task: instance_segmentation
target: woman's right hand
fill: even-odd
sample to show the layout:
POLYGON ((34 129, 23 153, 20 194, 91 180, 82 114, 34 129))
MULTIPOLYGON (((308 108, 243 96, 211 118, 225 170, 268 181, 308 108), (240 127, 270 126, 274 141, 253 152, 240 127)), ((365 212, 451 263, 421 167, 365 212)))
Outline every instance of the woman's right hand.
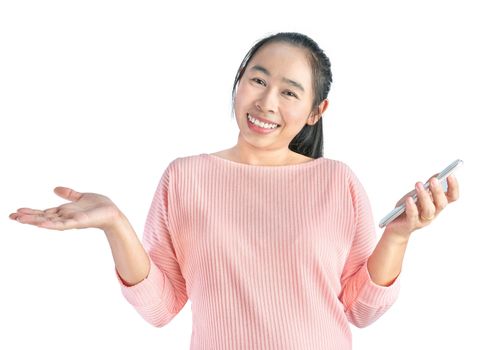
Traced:
POLYGON ((10 219, 44 228, 58 230, 78 229, 87 228, 99 228, 103 230, 109 229, 120 219, 122 214, 113 202, 106 196, 94 193, 81 193, 66 187, 57 187, 53 189, 57 195, 71 202, 52 208, 43 210, 39 210, 27 208, 19 208, 16 213, 9 214, 10 219))

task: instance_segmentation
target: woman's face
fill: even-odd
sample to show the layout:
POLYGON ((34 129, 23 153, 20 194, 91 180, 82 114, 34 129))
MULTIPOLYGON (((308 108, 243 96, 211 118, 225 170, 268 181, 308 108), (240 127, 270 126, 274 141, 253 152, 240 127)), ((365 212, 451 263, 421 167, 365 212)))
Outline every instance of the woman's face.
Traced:
POLYGON ((314 96, 312 89, 312 70, 307 58, 305 50, 285 43, 270 43, 259 49, 248 64, 236 90, 235 107, 236 120, 240 129, 239 142, 246 142, 251 146, 267 150, 273 150, 288 149, 288 145, 307 123, 314 124, 317 119, 309 118, 314 96), (253 125, 248 120, 248 114, 254 118, 281 125, 273 129, 266 129, 253 125))

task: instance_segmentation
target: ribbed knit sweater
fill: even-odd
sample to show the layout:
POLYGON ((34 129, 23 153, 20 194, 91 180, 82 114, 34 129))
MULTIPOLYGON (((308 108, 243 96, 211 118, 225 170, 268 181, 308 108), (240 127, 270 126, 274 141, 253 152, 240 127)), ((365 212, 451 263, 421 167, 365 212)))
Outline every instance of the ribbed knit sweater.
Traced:
POLYGON ((278 166, 249 165, 204 153, 173 159, 162 174, 152 201, 143 232, 142 243, 150 258, 150 272, 144 280, 132 286, 127 286, 115 270, 124 297, 146 321, 157 327, 166 326, 190 299, 192 312, 191 350, 301 350, 351 349, 352 337, 349 323, 363 328, 380 317, 395 301, 399 292, 400 276, 389 286, 379 286, 371 280, 367 267, 367 261, 377 242, 376 233, 370 203, 364 188, 352 170, 343 162, 322 157, 303 163, 278 166))

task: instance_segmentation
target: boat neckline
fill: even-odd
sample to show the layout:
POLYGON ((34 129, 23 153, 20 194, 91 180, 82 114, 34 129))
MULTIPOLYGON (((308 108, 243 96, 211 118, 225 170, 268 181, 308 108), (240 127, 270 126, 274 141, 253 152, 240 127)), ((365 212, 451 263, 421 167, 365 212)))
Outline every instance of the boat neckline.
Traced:
POLYGON ((326 158, 322 157, 316 158, 312 160, 305 162, 293 164, 279 165, 257 165, 237 162, 212 154, 202 153, 201 155, 221 163, 233 165, 237 167, 250 168, 273 169, 297 168, 311 167, 326 158))

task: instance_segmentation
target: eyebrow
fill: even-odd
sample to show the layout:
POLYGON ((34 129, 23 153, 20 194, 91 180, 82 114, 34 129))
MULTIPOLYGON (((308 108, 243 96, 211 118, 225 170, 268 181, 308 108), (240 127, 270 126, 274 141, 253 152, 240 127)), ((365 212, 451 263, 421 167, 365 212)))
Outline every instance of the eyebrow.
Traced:
MULTIPOLYGON (((301 84, 293 80, 284 77, 283 76, 282 81, 286 82, 290 85, 295 87, 299 89, 303 92, 305 92, 305 90, 301 84)), ((271 76, 270 72, 265 68, 262 66, 258 65, 254 65, 251 69, 254 70, 259 71, 267 75, 267 76, 271 76)))

